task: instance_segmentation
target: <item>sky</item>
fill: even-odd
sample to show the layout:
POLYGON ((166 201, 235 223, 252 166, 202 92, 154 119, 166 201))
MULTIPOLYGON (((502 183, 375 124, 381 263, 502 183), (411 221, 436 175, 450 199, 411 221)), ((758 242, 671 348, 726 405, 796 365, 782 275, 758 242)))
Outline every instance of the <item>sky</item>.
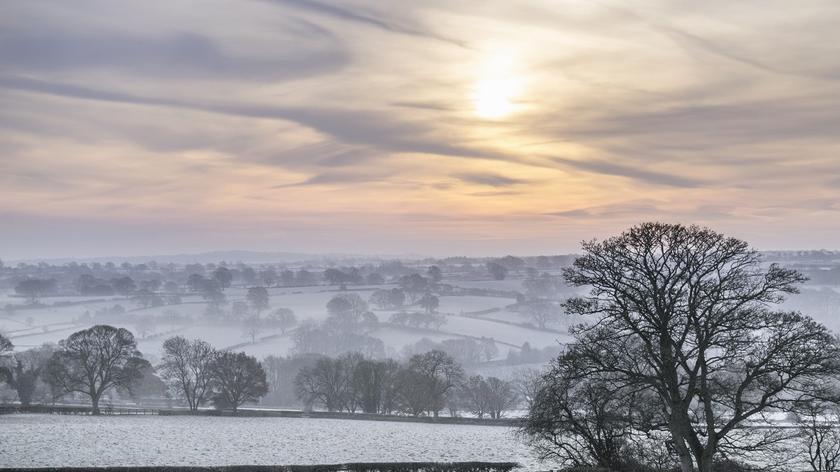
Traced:
POLYGON ((121 1, 107 0, 0 0, 0 259, 17 259, 184 253, 234 249, 319 253, 465 255, 556 254, 576 251, 581 240, 609 237, 640 221, 695 223, 747 240, 760 249, 840 249, 840 3, 834 0, 799 2, 784 0, 741 1, 477 0, 458 1, 198 0, 121 1))

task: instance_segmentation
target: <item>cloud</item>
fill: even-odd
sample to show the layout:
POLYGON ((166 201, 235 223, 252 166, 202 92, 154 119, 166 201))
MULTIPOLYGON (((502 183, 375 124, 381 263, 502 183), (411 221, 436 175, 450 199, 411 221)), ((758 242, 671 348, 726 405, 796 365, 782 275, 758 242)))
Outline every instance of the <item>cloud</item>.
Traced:
POLYGON ((263 0, 274 4, 288 6, 343 20, 357 23, 390 32, 431 39, 461 47, 468 47, 465 42, 452 38, 437 34, 431 31, 406 25, 396 21, 379 16, 360 8, 351 10, 337 5, 325 3, 315 0, 263 0))
POLYGON ((523 184, 529 182, 526 180, 513 178, 491 173, 461 173, 454 176, 462 181, 469 183, 489 186, 494 187, 506 187, 523 184))
POLYGON ((587 207, 545 213, 545 215, 573 219, 584 219, 632 217, 640 218, 644 215, 655 215, 662 212, 657 202, 646 200, 628 201, 627 202, 587 207))
POLYGON ((391 171, 382 171, 369 173, 356 171, 330 171, 314 175, 302 181, 288 184, 283 184, 272 187, 275 189, 319 185, 345 185, 358 184, 387 181, 389 177, 393 176, 395 172, 391 171))
POLYGON ((629 178, 652 184, 679 187, 698 187, 707 184, 703 180, 694 178, 664 173, 656 171, 646 170, 637 165, 629 166, 598 160, 578 160, 556 157, 551 159, 558 164, 569 167, 588 172, 629 178))
POLYGON ((55 74, 64 72, 106 70, 116 71, 134 77, 196 79, 273 80, 299 78, 335 72, 346 66, 349 60, 348 54, 328 31, 322 30, 314 40, 311 27, 306 39, 294 34, 277 38, 279 48, 270 54, 253 52, 241 48, 237 51, 222 47, 217 39, 195 32, 160 33, 146 36, 106 30, 97 30, 80 32, 59 28, 46 28, 26 24, 22 25, 5 25, 4 37, 0 44, 0 67, 6 72, 55 74))
POLYGON ((243 103, 200 101, 193 102, 188 100, 145 96, 15 76, 0 76, 0 87, 4 88, 80 99, 119 103, 179 108, 240 117, 281 120, 295 122, 323 133, 343 143, 368 146, 384 151, 398 153, 422 153, 467 158, 519 161, 518 156, 465 146, 434 136, 434 130, 429 124, 415 120, 410 120, 380 111, 333 109, 314 107, 286 106, 243 103))

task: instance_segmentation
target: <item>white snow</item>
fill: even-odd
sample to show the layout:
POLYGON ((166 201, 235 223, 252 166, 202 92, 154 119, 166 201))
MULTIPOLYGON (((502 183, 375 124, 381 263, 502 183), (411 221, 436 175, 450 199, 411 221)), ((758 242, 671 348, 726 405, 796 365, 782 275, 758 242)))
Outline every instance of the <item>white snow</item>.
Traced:
POLYGON ((328 419, 134 416, 100 417, 23 414, 0 416, 0 467, 70 467, 156 465, 266 465, 401 461, 510 461, 522 463, 529 470, 552 468, 547 464, 540 466, 525 445, 516 438, 512 429, 503 427, 328 419))

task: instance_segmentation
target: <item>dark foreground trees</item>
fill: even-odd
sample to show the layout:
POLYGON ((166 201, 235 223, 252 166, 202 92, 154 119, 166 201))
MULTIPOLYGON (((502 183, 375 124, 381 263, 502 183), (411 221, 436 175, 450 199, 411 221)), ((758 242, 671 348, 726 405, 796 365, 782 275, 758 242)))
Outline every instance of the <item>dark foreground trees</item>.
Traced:
POLYGON ((100 414, 99 403, 102 396, 109 389, 119 387, 130 390, 133 384, 141 378, 143 369, 149 368, 149 364, 137 349, 136 342, 132 333, 125 329, 104 325, 97 325, 88 329, 77 332, 59 343, 59 349, 51 358, 47 366, 47 381, 65 393, 77 392, 90 397, 94 416, 100 414))
POLYGON ((296 394, 308 409, 317 404, 331 411, 339 411, 389 414, 400 413, 415 416, 437 416, 446 408, 453 417, 460 410, 470 411, 480 417, 501 418, 504 411, 513 408, 517 403, 519 398, 512 383, 493 377, 474 376, 467 382, 462 367, 451 355, 438 350, 432 350, 424 353, 413 355, 406 363, 400 363, 392 359, 378 360, 368 359, 357 353, 346 354, 336 358, 319 358, 299 369, 295 379, 296 394))
POLYGON ((643 409, 646 405, 635 390, 621 387, 605 375, 593 375, 586 370, 577 351, 573 348, 552 362, 549 368, 536 382, 535 393, 530 401, 529 411, 521 430, 527 441, 542 459, 550 459, 567 466, 579 467, 594 466, 617 471, 631 469, 635 463, 631 445, 633 432, 643 429, 647 421, 643 409))
POLYGON ((12 352, 14 346, 12 342, 7 338, 0 333, 0 357, 4 356, 12 352))
POLYGON ((580 372, 589 378, 608 378, 614 387, 649 393, 662 418, 683 471, 710 471, 718 452, 743 451, 752 447, 749 436, 739 434, 739 426, 769 410, 790 408, 796 400, 826 396, 830 378, 838 374, 838 343, 825 327, 800 314, 772 310, 787 294, 796 293, 798 284, 805 280, 798 272, 773 265, 763 267, 759 254, 742 241, 694 226, 646 223, 601 242, 594 241, 583 244, 584 254, 563 274, 570 285, 590 287, 589 295, 567 301, 566 311, 591 322, 573 331, 580 372))
POLYGON ((215 356, 211 365, 211 370, 213 374, 213 399, 215 406, 223 408, 231 408, 235 412, 244 403, 250 401, 256 401, 268 392, 266 375, 261 365, 255 358, 244 353, 222 352, 215 356))
POLYGON ((204 403, 210 390, 213 374, 212 366, 217 351, 207 342, 200 340, 194 340, 190 341, 180 336, 176 336, 165 341, 163 345, 164 354, 159 368, 164 379, 173 390, 186 401, 190 410, 195 411, 204 403))
POLYGON ((27 350, 22 352, 16 353, 8 366, 0 366, 0 382, 5 374, 5 382, 16 391, 19 400, 23 406, 30 405, 38 387, 41 376, 55 350, 53 345, 44 345, 44 346, 27 350))

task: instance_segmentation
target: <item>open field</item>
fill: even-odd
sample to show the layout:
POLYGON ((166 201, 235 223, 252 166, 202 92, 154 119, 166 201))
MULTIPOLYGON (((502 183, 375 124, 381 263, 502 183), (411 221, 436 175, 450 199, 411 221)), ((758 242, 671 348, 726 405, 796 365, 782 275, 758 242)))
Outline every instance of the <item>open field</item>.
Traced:
MULTIPOLYGON (((179 304, 140 309, 135 301, 124 297, 47 297, 42 300, 43 306, 4 312, 0 318, 0 330, 10 338, 19 351, 47 343, 56 343, 76 331, 96 324, 87 315, 95 317, 97 312, 118 305, 127 310, 121 321, 108 323, 135 332, 140 350, 153 361, 160 356, 163 340, 173 335, 204 339, 219 348, 233 347, 260 358, 270 355, 288 355, 294 345, 291 331, 282 336, 277 329, 263 328, 253 343, 242 327, 234 323, 212 322, 205 317, 206 303, 199 295, 185 294, 179 304), (141 336, 134 321, 149 317, 155 320, 141 336), (171 321, 173 315, 187 320, 182 322, 171 321)), ((500 342, 498 358, 504 358, 511 349, 516 350, 527 341, 536 349, 552 345, 561 337, 557 334, 492 321, 498 319, 512 324, 527 321, 514 313, 500 312, 482 315, 485 319, 449 316, 439 332, 389 326, 379 328, 370 334, 383 340, 387 352, 393 355, 425 337, 437 342, 463 336, 493 338, 500 342)), ((279 308, 293 309, 299 322, 308 320, 319 322, 327 318, 326 303, 338 293, 356 294, 367 301, 375 289, 394 287, 393 285, 355 287, 343 293, 336 286, 325 286, 269 288, 270 302, 269 312, 279 308)), ((469 295, 440 297, 439 312, 454 315, 492 309, 502 310, 516 300, 501 297, 469 295)), ((522 287, 520 278, 502 281, 457 282, 459 287, 515 290, 522 287)), ((229 304, 245 300, 247 288, 232 287, 224 291, 229 304)), ((383 322, 388 321, 394 310, 376 310, 375 315, 383 322)), ((19 304, 23 299, 3 293, 2 299, 19 304)))
POLYGON ((510 428, 498 427, 326 419, 138 416, 106 417, 22 414, 4 416, 0 436, 0 467, 100 466, 165 465, 300 464, 395 461, 511 461, 523 464, 526 470, 536 470, 539 464, 510 428))

